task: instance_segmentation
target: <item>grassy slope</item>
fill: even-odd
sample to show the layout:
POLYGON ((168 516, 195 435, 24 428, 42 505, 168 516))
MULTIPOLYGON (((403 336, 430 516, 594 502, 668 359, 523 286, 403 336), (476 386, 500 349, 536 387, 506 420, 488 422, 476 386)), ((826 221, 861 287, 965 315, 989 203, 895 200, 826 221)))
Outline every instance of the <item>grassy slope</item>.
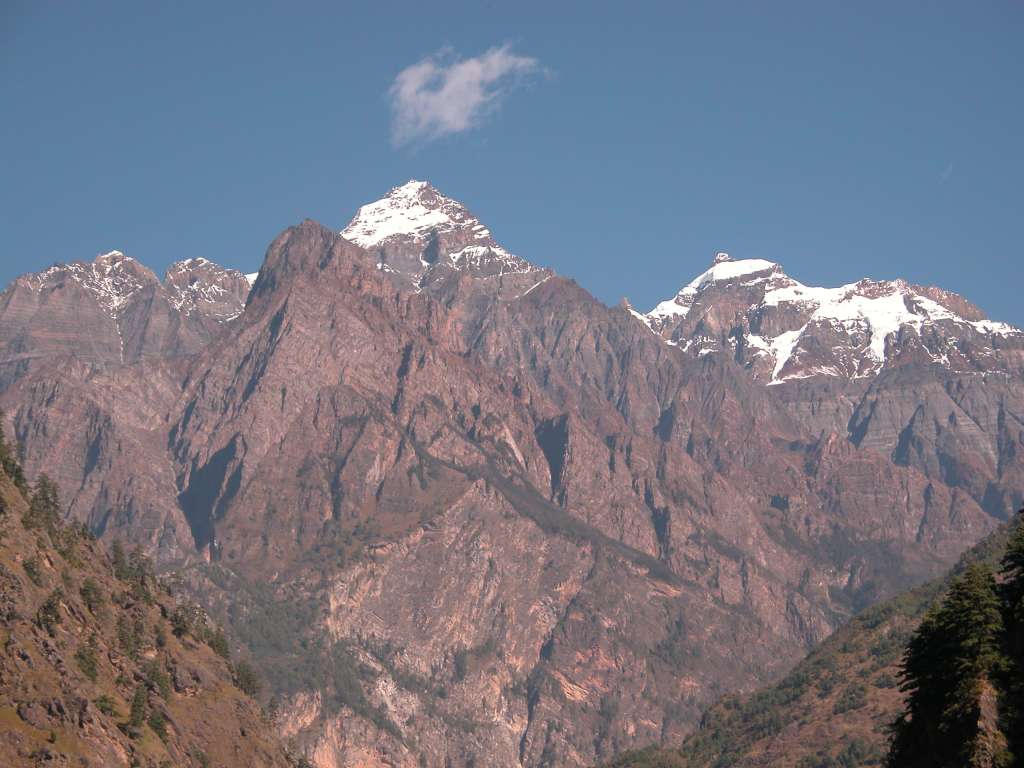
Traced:
POLYGON ((42 529, 27 530, 21 522, 27 502, 0 470, 0 758, 0 765, 181 766, 260 766, 285 768, 291 764, 257 705, 232 684, 231 667, 207 646, 188 636, 175 638, 169 620, 176 607, 167 594, 155 589, 151 603, 133 596, 130 586, 115 576, 103 550, 86 536, 59 535, 58 543, 42 529), (147 717, 157 711, 167 724, 163 737, 148 723, 126 734, 132 698, 140 683, 146 686, 147 717), (128 626, 139 641, 129 653, 123 637, 128 626), (80 591, 88 580, 93 589, 88 602, 80 591), (94 675, 87 674, 88 660, 94 658, 94 675), (49 600, 49 621, 40 618, 49 600))
POLYGON ((825 641, 780 682, 753 694, 728 697, 706 712, 702 727, 678 749, 650 748, 625 755, 609 765, 615 768, 713 768, 765 766, 821 768, 882 765, 888 742, 887 727, 902 709, 903 699, 895 683, 904 645, 929 607, 942 595, 951 578, 970 562, 998 563, 1011 530, 1005 526, 971 549, 947 575, 860 613, 825 641))

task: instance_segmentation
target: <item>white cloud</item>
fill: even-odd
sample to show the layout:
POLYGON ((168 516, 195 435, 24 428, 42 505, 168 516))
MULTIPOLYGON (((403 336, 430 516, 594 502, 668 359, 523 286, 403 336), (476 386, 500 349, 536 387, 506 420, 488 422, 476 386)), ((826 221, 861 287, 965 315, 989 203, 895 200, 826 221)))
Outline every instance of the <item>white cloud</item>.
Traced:
POLYGON ((463 132, 478 125, 483 117, 497 109, 505 93, 524 77, 539 70, 540 66, 536 59, 512 53, 508 45, 489 49, 477 58, 461 59, 450 50, 443 50, 410 66, 399 73, 389 91, 393 115, 392 126, 392 140, 397 146, 419 141, 431 141, 447 135, 463 132))

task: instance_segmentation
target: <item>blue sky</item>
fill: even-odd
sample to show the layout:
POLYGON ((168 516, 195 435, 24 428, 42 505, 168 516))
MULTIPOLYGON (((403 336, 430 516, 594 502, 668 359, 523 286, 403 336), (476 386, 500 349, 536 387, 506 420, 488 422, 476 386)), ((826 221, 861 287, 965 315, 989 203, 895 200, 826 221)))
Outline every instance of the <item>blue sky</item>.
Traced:
POLYGON ((645 310, 702 270, 717 250, 780 261, 791 275, 807 283, 835 285, 865 276, 906 278, 958 290, 997 319, 1023 325, 1021 224, 1024 220, 1024 5, 1018 2, 508 3, 81 3, 5 2, 0 9, 0 283, 20 273, 118 248, 161 272, 173 260, 200 255, 251 272, 278 231, 308 216, 340 230, 358 207, 410 178, 426 179, 469 206, 510 250, 571 276, 609 304, 625 295, 645 310), (509 60, 463 83, 449 68, 497 49, 509 60), (428 68, 399 104, 395 78, 415 65, 428 68), (445 73, 456 80, 444 98, 430 96, 445 73))

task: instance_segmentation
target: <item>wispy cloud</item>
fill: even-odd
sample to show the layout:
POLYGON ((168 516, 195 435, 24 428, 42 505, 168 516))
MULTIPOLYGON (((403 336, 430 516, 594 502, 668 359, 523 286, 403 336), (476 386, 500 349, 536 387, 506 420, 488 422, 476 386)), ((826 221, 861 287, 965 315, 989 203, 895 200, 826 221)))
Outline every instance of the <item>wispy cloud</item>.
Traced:
POLYGON ((949 163, 944 169, 940 175, 939 182, 940 186, 944 184, 949 180, 953 173, 954 169, 954 163, 949 163))
POLYGON ((392 140, 396 146, 429 141, 468 130, 477 126, 485 116, 495 111, 510 88, 521 82, 523 78, 540 70, 540 64, 536 59, 514 54, 508 45, 492 48, 475 58, 461 59, 451 49, 445 49, 410 66, 399 73, 389 91, 392 111, 392 140))

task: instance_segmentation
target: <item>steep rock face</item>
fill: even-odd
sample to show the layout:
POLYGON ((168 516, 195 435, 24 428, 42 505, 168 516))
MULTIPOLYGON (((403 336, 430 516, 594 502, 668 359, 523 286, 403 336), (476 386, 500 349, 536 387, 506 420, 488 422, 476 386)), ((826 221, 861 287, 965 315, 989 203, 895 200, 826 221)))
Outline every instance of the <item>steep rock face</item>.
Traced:
POLYGON ((250 278, 236 270, 228 269, 202 258, 195 258, 174 263, 168 270, 163 281, 163 287, 172 306, 184 315, 203 318, 215 322, 227 322, 237 317, 243 309, 251 287, 250 278))
MULTIPOLYGON (((364 209, 340 235, 311 221, 289 229, 272 243, 244 310, 192 354, 28 369, 1 396, 32 471, 56 465, 73 514, 103 533, 145 543, 164 566, 181 569, 193 590, 276 669, 283 728, 322 764, 589 764, 635 744, 681 739, 716 695, 773 678, 853 611, 936 572, 995 525, 996 502, 1019 492, 1017 374, 994 390, 988 373, 927 382, 928 366, 855 364, 852 377, 814 376, 771 384, 731 348, 736 326, 780 272, 770 263, 734 285, 717 279, 698 279, 687 314, 701 306, 703 347, 687 349, 678 329, 599 303, 574 283, 507 254, 465 207, 414 181, 364 209), (275 635, 268 618, 306 605, 291 637, 275 635), (973 423, 951 420, 949 401, 980 415, 995 391, 1004 403, 973 423), (926 414, 947 408, 938 421, 913 415, 928 393, 926 414), (331 672, 306 678, 294 670, 310 663, 331 672)), ((220 291, 189 290, 186 295, 227 320, 220 291)), ((984 322, 948 296, 929 299, 984 322)), ((169 277, 161 291, 181 298, 182 279, 169 277)))
POLYGON ((955 294, 936 288, 911 285, 903 281, 863 281, 834 289, 808 287, 787 276, 778 264, 762 260, 734 260, 720 253, 710 269, 640 319, 669 343, 699 354, 732 358, 756 380, 770 385, 777 398, 813 433, 838 432, 858 446, 884 455, 897 465, 914 467, 928 478, 965 491, 992 516, 1003 519, 1022 501, 1021 404, 1024 400, 1024 331, 987 319, 979 309, 955 294))
POLYGON ((222 324, 238 316, 242 310, 250 287, 244 275, 198 258, 176 263, 169 269, 163 284, 148 268, 117 250, 97 257, 94 261, 54 266, 44 272, 18 278, 0 296, 0 389, 5 388, 38 364, 71 359, 97 366, 116 365, 142 360, 186 355, 200 350, 221 328, 222 324))
MULTIPOLYGON (((310 222, 282 236, 272 247, 244 320, 243 343, 215 347, 193 385, 198 399, 175 434, 182 455, 196 455, 197 490, 213 471, 213 491, 207 495, 205 539, 219 561, 250 575, 285 568, 304 552, 330 550, 360 523, 370 524, 373 557, 383 557, 388 537, 415 537, 425 514, 448 507, 489 463, 527 477, 534 495, 505 488, 510 509, 542 526, 556 523, 572 534, 574 519, 588 524, 585 540, 626 543, 633 558, 658 558, 692 581, 686 587, 666 587, 668 606, 657 611, 655 623, 640 612, 646 601, 632 595, 615 632, 579 632, 567 620, 558 637, 538 633, 532 640, 556 659, 529 673, 550 682, 531 713, 519 684, 509 705, 527 706, 529 761, 581 761, 659 733, 687 727, 710 690, 736 669, 728 660, 689 655, 714 643, 694 629, 705 626, 760 637, 763 649, 808 643, 828 633, 835 610, 829 591, 878 583, 890 552, 855 556, 849 575, 813 562, 774 543, 784 531, 734 486, 756 487, 763 474, 745 474, 723 454, 714 459, 731 479, 707 471, 685 451, 694 427, 724 454, 741 447, 751 463, 772 450, 734 437, 757 416, 796 437, 799 432, 774 405, 748 406, 759 390, 727 367, 717 373, 735 391, 723 402, 695 410, 682 382, 722 393, 704 363, 687 378, 685 364, 626 315, 612 314, 567 282, 551 279, 526 296, 502 301, 484 280, 464 279, 459 289, 473 298, 446 313, 425 295, 395 291, 387 274, 369 268, 362 253, 310 222), (478 332, 476 348, 468 350, 462 324, 482 299, 497 327, 478 332), (628 734, 601 722, 620 707, 654 724, 628 734), (626 348, 637 356, 621 373, 595 380, 592 370, 606 370, 605 349, 620 360, 626 348), (664 392, 652 396, 646 372, 662 353, 666 383, 664 392), (679 708, 676 684, 655 687, 665 676, 690 680, 692 704, 679 708), (683 429, 670 430, 658 399, 671 392, 683 429), (520 351, 497 322, 527 329, 528 347, 520 351), (606 646, 594 659, 601 673, 576 659, 582 648, 606 646), (243 392, 238 411, 222 409, 223 392, 243 392), (702 607, 707 593, 721 595, 720 608, 705 618, 702 607), (631 676, 633 693, 613 693, 595 714, 592 708, 631 676), (753 611, 758 620, 735 627, 736 612, 753 611), (299 381, 291 373, 312 358, 317 364, 299 381), (650 642, 629 650, 639 625, 650 642), (632 391, 632 407, 619 411, 623 391, 632 391), (278 443, 268 443, 255 424, 265 424, 278 443), (656 650, 672 661, 647 665, 656 650), (592 734, 604 728, 609 733, 594 746, 592 734), (567 688, 577 697, 559 704, 567 688), (512 379, 491 372, 516 371, 512 379)), ((508 642, 502 627, 480 638, 445 635, 431 675, 398 656, 394 694, 412 698, 407 707, 439 707, 409 687, 407 674, 450 689, 446 657, 508 642)), ((357 623, 364 610, 376 630, 342 634, 373 661, 371 637, 396 649, 417 646, 404 628, 382 625, 378 616, 402 616, 411 606, 346 606, 344 614, 357 623)), ((602 566, 574 596, 583 622, 607 613, 624 565, 602 566)), ((455 725, 467 712, 455 709, 435 725, 459 755, 499 755, 507 737, 471 740, 455 725)), ((425 590, 443 600, 433 619, 451 625, 475 592, 441 583, 425 590)), ((775 659, 768 654, 744 662, 734 680, 772 668, 775 659)), ((887 540, 914 540, 900 528, 907 510, 900 504, 887 540)), ((343 722, 320 710, 314 728, 337 734, 343 722)), ((462 683, 482 695, 497 683, 487 678, 462 683)), ((923 550, 905 560, 911 570, 929 567, 923 550)), ((521 614, 544 592, 508 602, 521 614)), ((426 556, 426 567, 445 575, 452 567, 426 556)), ((812 537, 833 532, 826 513, 812 537)), ((876 509, 866 509, 863 530, 876 526, 876 509)), ((917 482, 913 505, 922 505, 924 482, 917 482)), ((779 466, 804 465, 799 452, 779 466)), ((840 488, 838 507, 854 508, 840 488)), ((392 596, 394 589, 381 585, 372 591, 392 596)), ((507 567, 525 573, 514 557, 507 567)))
POLYGON ((188 528, 177 504, 176 470, 166 450, 168 413, 179 396, 181 373, 172 364, 161 361, 143 362, 128 366, 99 367, 71 359, 58 366, 43 365, 15 382, 1 398, 14 426, 6 434, 16 434, 31 472, 47 471, 58 483, 70 516, 87 523, 96 534, 138 543, 164 560, 187 558, 194 550, 188 528))
POLYGON ((2 333, 4 384, 39 360, 71 356, 90 363, 123 363, 126 359, 123 339, 117 319, 132 298, 157 282, 155 275, 143 266, 116 251, 98 257, 94 262, 57 266, 37 275, 23 276, 10 285, 0 299, 2 318, 0 329, 2 333))

